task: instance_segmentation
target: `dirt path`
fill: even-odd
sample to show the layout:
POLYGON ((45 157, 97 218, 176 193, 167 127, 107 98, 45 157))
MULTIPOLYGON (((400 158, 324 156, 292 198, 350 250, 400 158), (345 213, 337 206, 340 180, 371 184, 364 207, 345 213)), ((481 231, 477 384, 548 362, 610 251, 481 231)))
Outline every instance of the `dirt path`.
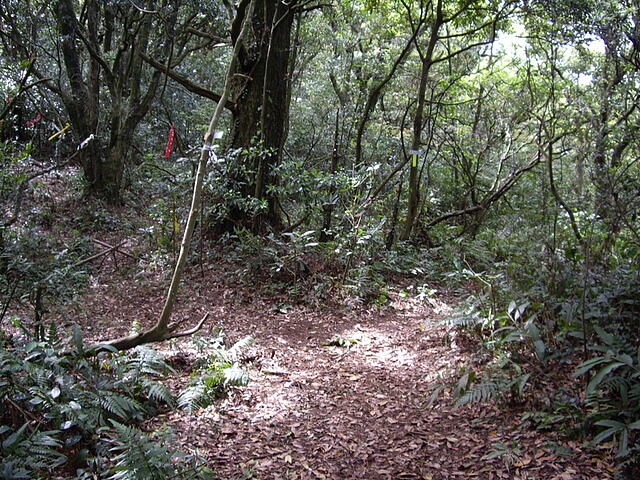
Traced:
MULTIPOLYGON (((403 298, 384 308, 332 308, 290 307, 273 298, 266 302, 249 289, 230 288, 211 280, 208 284, 189 283, 180 314, 200 318, 203 311, 213 311, 231 342, 250 334, 256 339, 254 362, 249 366, 251 382, 247 388, 237 390, 217 406, 189 414, 176 410, 155 421, 168 424, 176 433, 176 446, 201 453, 210 461, 220 479, 443 479, 459 478, 500 479, 611 479, 608 451, 597 452, 576 441, 564 441, 556 435, 525 429, 521 424, 522 410, 504 405, 475 405, 454 410, 450 387, 460 375, 460 367, 471 362, 470 352, 450 339, 439 319, 448 307, 442 300, 432 299, 426 303, 403 298), (447 386, 434 401, 431 393, 440 385, 447 386)), ((119 311, 117 319, 110 315, 114 326, 126 331, 132 318, 146 317, 151 322, 162 297, 162 289, 123 281, 120 285, 96 287, 95 298, 84 311, 88 328, 101 313, 119 311)))

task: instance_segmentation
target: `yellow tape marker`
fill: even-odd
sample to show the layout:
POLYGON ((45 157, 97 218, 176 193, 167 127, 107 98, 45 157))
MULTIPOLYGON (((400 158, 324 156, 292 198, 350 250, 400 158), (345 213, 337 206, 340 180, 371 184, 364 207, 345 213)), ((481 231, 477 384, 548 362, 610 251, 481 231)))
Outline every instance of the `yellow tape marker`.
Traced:
POLYGON ((409 150, 409 152, 408 153, 412 155, 412 166, 413 168, 417 168, 418 164, 418 156, 422 154, 423 153, 419 150, 409 150))
POLYGON ((67 130, 70 128, 70 124, 68 122, 62 129, 48 138, 48 141, 52 141, 53 140, 62 134, 67 130))

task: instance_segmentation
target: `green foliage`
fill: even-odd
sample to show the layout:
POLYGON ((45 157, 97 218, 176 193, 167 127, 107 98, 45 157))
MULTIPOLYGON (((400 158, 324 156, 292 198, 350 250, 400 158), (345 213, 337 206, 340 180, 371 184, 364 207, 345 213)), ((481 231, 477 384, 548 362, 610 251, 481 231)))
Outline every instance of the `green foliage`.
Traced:
POLYGON ((489 460, 497 458, 502 459, 507 469, 519 460, 522 452, 515 442, 509 445, 507 445, 502 442, 495 442, 491 444, 491 451, 482 457, 482 460, 489 460))
POLYGON ((113 462, 114 466, 109 470, 109 480, 162 480, 170 478, 193 479, 207 479, 212 478, 212 473, 203 459, 196 456, 182 454, 170 450, 167 446, 171 441, 170 432, 162 432, 153 436, 145 434, 134 427, 129 426, 113 421, 114 432, 112 438, 108 440, 109 452, 115 455, 113 462))
POLYGON ((589 379, 585 392, 587 406, 592 410, 591 417, 600 432, 592 439, 593 443, 597 444, 616 437, 618 441, 618 456, 627 458, 632 448, 636 450, 640 447, 640 435, 633 432, 640 430, 640 349, 623 338, 611 334, 599 327, 593 327, 597 335, 598 344, 589 347, 597 355, 583 362, 576 368, 575 377, 585 376, 589 379))
POLYGON ((74 267, 76 263, 91 252, 90 238, 79 236, 62 239, 53 224, 58 213, 55 195, 51 190, 60 177, 70 179, 72 175, 56 171, 56 163, 48 161, 44 166, 32 158, 33 148, 30 143, 20 150, 19 146, 1 142, 0 147, 0 206, 5 213, 0 221, 0 293, 3 302, 0 311, 0 323, 4 319, 11 305, 22 304, 31 308, 30 329, 44 328, 42 323, 52 301, 59 305, 71 300, 80 292, 86 283, 86 271, 74 267))
POLYGON ((480 383, 474 383, 475 376, 468 373, 462 376, 457 385, 455 391, 457 399, 454 407, 459 408, 467 404, 504 401, 510 399, 514 401, 522 401, 525 396, 525 388, 527 387, 531 374, 522 372, 522 369, 515 365, 514 372, 511 377, 507 372, 496 372, 486 380, 480 383))
POLYGON ((448 322, 458 328, 474 331, 478 335, 478 327, 490 326, 490 334, 485 339, 485 345, 493 354, 492 362, 487 366, 481 382, 476 382, 476 374, 472 371, 465 373, 459 380, 454 392, 457 398, 456 407, 472 403, 503 401, 510 400, 520 402, 526 398, 525 391, 530 382, 532 374, 526 371, 524 364, 528 363, 528 353, 534 351, 536 363, 543 363, 546 359, 546 345, 542 338, 533 318, 523 321, 529 303, 518 304, 512 301, 509 305, 507 315, 497 316, 489 322, 478 315, 478 311, 472 310, 472 315, 455 316, 448 322))
POLYGON ((133 455, 136 447, 149 454, 145 465, 152 465, 159 470, 175 471, 176 475, 170 478, 200 478, 185 475, 202 462, 184 458, 184 470, 173 461, 177 454, 167 450, 141 434, 119 429, 122 423, 132 425, 147 418, 159 409, 173 405, 173 397, 160 379, 171 370, 156 352, 146 347, 139 347, 126 354, 100 354, 93 358, 86 358, 80 332, 76 329, 73 336, 73 349, 53 337, 48 341, 1 341, 0 350, 0 450, 3 460, 3 478, 51 478, 64 469, 75 469, 79 478, 89 478, 93 475, 110 471, 114 478, 167 478, 159 475, 147 477, 138 461, 127 454, 133 455))
POLYGON ((144 235, 152 255, 163 256, 175 256, 178 251, 189 210, 194 178, 196 159, 187 157, 182 157, 171 161, 155 159, 153 155, 149 155, 135 187, 138 192, 137 202, 144 201, 147 214, 143 224, 138 227, 137 233, 144 235))
POLYGON ((191 412, 209 406, 218 398, 225 395, 231 388, 247 386, 249 379, 248 371, 242 367, 242 355, 254 342, 253 338, 246 337, 237 341, 229 348, 225 348, 223 335, 220 331, 217 336, 211 339, 199 338, 193 339, 197 346, 206 359, 200 367, 193 373, 188 386, 184 388, 178 397, 177 403, 179 407, 191 412))
POLYGON ((268 207, 265 199, 255 198, 252 190, 258 170, 258 164, 272 152, 259 145, 248 148, 230 150, 219 156, 216 161, 211 162, 204 186, 204 191, 210 199, 209 207, 204 216, 214 225, 223 225, 228 221, 232 222, 239 218, 253 218, 258 215, 266 212, 268 207))
POLYGON ((31 426, 26 422, 15 431, 7 425, 0 426, 0 436, 3 440, 0 449, 3 459, 0 475, 3 478, 32 478, 33 472, 51 472, 67 462, 67 457, 59 451, 64 447, 60 437, 60 431, 47 431, 41 432, 31 426))

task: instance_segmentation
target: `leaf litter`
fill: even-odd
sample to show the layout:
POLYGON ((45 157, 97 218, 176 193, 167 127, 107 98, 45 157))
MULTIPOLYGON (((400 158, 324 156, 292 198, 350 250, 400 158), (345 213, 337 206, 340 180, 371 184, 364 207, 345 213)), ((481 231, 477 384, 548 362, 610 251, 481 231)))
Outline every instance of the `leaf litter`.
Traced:
MULTIPOLYGON (((231 285, 215 272, 186 279, 176 311, 178 318, 201 318, 204 312, 211 311, 215 322, 199 335, 213 335, 214 327, 222 329, 231 343, 249 334, 256 339, 249 368, 250 386, 233 391, 217 405, 191 413, 177 410, 161 414, 146 425, 151 429, 167 425, 174 431, 174 448, 206 456, 219 479, 408 479, 441 480, 455 478, 545 480, 613 478, 613 454, 611 449, 590 447, 586 442, 565 440, 559 433, 525 429, 520 405, 471 404, 455 410, 452 393, 462 370, 472 361, 473 352, 462 342, 445 342, 449 334, 440 320, 454 299, 443 297, 420 302, 405 297, 386 307, 347 306, 337 302, 320 307, 287 303, 284 310, 282 297, 258 294, 255 288, 231 285)), ((145 327, 153 323, 163 300, 162 277, 132 281, 122 278, 127 272, 114 271, 112 279, 104 279, 76 305, 75 316, 91 338, 102 339, 128 332, 133 318, 145 327)), ((157 346, 170 357, 180 356, 183 364, 190 365, 198 358, 188 339, 157 346)), ((177 388, 185 383, 190 371, 187 367, 173 382, 177 388)))

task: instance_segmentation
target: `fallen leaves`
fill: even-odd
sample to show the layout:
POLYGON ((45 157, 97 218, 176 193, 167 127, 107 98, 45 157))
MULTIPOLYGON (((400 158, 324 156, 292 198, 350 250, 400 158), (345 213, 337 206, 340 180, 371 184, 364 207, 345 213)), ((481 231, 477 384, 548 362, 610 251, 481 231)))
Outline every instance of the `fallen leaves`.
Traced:
MULTIPOLYGON (((219 312, 234 312, 223 328, 229 339, 255 336, 256 361, 251 371, 250 387, 229 396, 216 408, 191 414, 174 410, 156 421, 170 426, 175 432, 175 447, 197 452, 207 457, 220 479, 295 479, 440 480, 468 477, 483 480, 586 479, 611 479, 611 451, 589 448, 578 442, 566 442, 550 433, 523 429, 520 411, 502 406, 473 404, 454 411, 448 382, 470 358, 467 349, 452 349, 442 340, 448 334, 433 318, 433 306, 411 300, 382 313, 378 310, 317 310, 285 304, 280 299, 270 302, 255 298, 254 292, 233 291, 211 280, 201 279, 202 284, 186 286, 190 311, 200 312, 219 302, 219 312), (358 339, 355 343, 321 346, 328 339, 358 339), (214 299, 200 292, 214 292, 214 299)), ((101 313, 105 305, 116 304, 123 318, 135 318, 139 312, 151 312, 163 289, 132 289, 123 282, 119 288, 100 291, 101 301, 92 305, 101 313), (112 293, 113 301, 103 298, 112 293), (131 305, 130 314, 122 310, 131 305)), ((187 339, 171 347, 188 356, 187 339)), ((89 324, 93 324, 91 308, 85 309, 89 324)), ((122 330, 130 326, 124 324, 109 327, 122 330)))

